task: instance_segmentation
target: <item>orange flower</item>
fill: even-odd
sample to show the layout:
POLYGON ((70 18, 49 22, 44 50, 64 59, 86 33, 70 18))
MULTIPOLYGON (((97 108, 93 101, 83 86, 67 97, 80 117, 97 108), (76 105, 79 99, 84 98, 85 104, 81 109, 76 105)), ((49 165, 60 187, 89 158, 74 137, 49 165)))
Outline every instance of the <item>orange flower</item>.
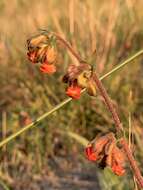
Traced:
POLYGON ((40 71, 44 73, 51 74, 55 73, 56 72, 56 68, 55 65, 52 65, 44 63, 40 66, 40 71))
POLYGON ((66 95, 67 95, 72 98, 75 99, 79 99, 81 94, 81 88, 79 86, 75 85, 72 85, 68 87, 66 91, 66 95))
POLYGON ((88 160, 92 161, 96 161, 98 159, 98 155, 96 155, 96 154, 93 150, 93 149, 92 145, 88 145, 90 146, 86 147, 85 152, 88 160))

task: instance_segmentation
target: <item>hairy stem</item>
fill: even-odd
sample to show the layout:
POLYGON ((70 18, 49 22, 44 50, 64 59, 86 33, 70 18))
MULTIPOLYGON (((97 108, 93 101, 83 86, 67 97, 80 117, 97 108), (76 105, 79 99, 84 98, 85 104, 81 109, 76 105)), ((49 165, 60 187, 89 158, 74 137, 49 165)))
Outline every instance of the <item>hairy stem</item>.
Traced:
MULTIPOLYGON (((98 78, 95 72, 94 71, 93 78, 99 91, 101 95, 104 99, 105 103, 107 107, 111 113, 116 127, 116 131, 119 132, 123 130, 122 124, 120 120, 117 112, 113 105, 111 100, 107 92, 102 83, 98 78)), ((143 186, 143 178, 141 174, 140 170, 133 156, 125 139, 123 137, 122 140, 122 145, 124 150, 126 154, 131 167, 134 174, 140 187, 142 188, 143 186)))
POLYGON ((92 76, 94 81, 95 81, 97 87, 100 93, 104 99, 105 103, 107 107, 111 113, 116 127, 116 129, 118 132, 122 130, 122 124, 120 120, 116 110, 115 107, 114 107, 112 102, 106 90, 102 84, 102 83, 98 78, 96 72, 94 72, 93 76, 92 76))
POLYGON ((59 39, 60 43, 61 41, 62 43, 72 54, 78 61, 80 63, 86 63, 86 61, 81 58, 79 54, 75 51, 69 43, 59 35, 55 33, 53 33, 56 37, 58 41, 59 39))
POLYGON ((143 176, 142 178, 141 173, 138 167, 137 166, 136 162, 128 145, 125 139, 121 139, 121 141, 120 142, 123 147, 124 150, 130 163, 130 167, 131 165, 133 172, 134 170, 134 174, 137 180, 139 185, 140 185, 141 189, 143 186, 143 176))

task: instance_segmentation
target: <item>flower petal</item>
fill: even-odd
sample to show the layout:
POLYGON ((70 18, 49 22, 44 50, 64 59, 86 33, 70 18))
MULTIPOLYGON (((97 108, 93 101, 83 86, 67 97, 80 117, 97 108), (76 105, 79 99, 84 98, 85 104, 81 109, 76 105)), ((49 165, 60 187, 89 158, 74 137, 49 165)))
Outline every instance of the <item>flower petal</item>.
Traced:
POLYGON ((46 64, 42 64, 40 67, 40 71, 44 73, 51 74, 55 73, 56 72, 56 68, 55 65, 46 64))
POLYGON ((68 95, 70 97, 74 99, 79 99, 81 94, 81 88, 78 86, 69 86, 66 91, 66 95, 68 95))
POLYGON ((93 149, 91 145, 87 147, 86 146, 85 153, 86 155, 88 160, 92 161, 96 161, 98 158, 98 157, 94 151, 93 153, 93 149))

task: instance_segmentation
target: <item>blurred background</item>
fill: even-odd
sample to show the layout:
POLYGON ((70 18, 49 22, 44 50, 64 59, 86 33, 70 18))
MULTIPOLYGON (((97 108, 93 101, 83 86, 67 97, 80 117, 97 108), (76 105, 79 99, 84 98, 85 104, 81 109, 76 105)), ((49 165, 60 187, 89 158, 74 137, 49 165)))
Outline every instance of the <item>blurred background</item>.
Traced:
MULTIPOLYGON (((69 56, 64 49, 60 49, 59 62, 61 65, 61 70, 53 76, 42 75, 39 70, 28 61, 27 57, 26 40, 41 29, 51 30, 60 34, 68 40, 77 51, 81 54, 83 58, 89 58, 96 49, 96 55, 91 59, 100 77, 104 74, 138 51, 143 48, 143 0, 109 0, 59 0, 33 0, 29 1, 25 0, 0 0, 0 90, 0 139, 2 140, 52 108, 66 98, 65 91, 65 87, 61 81, 61 76, 66 70, 68 64, 74 61, 73 57, 69 56)), ((85 94, 79 101, 72 101, 60 110, 41 122, 37 127, 26 132, 2 148, 0 152, 0 189, 25 190, 69 189, 74 190, 113 189, 120 190, 137 189, 136 183, 129 168, 125 177, 116 177, 108 168, 103 171, 85 159, 83 144, 72 138, 70 134, 78 135, 91 141, 99 132, 103 133, 113 130, 114 125, 111 117, 99 96, 92 98, 85 94)), ((143 143, 143 71, 143 57, 140 56, 126 67, 107 78, 103 82, 106 88, 113 100, 117 108, 125 128, 126 135, 131 137, 134 154, 143 173, 143 151, 142 147, 143 143)))

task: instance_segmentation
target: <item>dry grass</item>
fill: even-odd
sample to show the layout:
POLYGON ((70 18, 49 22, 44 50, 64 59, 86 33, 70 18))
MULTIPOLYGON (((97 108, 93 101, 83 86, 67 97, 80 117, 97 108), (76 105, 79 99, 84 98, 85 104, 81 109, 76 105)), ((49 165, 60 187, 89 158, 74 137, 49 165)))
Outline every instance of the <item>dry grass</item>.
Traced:
MULTIPOLYGON (((91 62, 95 65, 97 72, 101 75, 138 50, 142 48, 143 44, 143 33, 142 24, 143 14, 142 10, 143 4, 142 0, 109 1, 85 0, 40 0, 42 1, 34 0, 29 1, 23 0, 14 0, 11 2, 7 0, 0 0, 0 64, 1 68, 0 73, 0 83, 1 89, 0 93, 1 133, 1 139, 21 128, 23 124, 23 112, 33 119, 45 112, 65 98, 64 91, 64 87, 61 83, 60 73, 56 74, 56 77, 50 77, 44 76, 34 67, 29 62, 26 57, 26 39, 40 28, 43 29, 54 30, 67 38, 72 43, 73 47, 79 51, 83 58, 90 58, 96 48, 96 55, 92 57, 91 62)), ((0 154, 1 163, 0 168, 0 178, 8 185, 13 186, 17 180, 17 175, 21 179, 34 178, 33 176, 38 175, 41 179, 45 169, 51 171, 52 165, 47 166, 47 161, 49 157, 72 155, 71 150, 79 154, 80 147, 70 139, 61 135, 60 130, 69 129, 91 140, 96 135, 97 131, 105 132, 112 128, 113 124, 111 117, 104 106, 99 100, 100 97, 92 98, 84 95, 80 101, 71 103, 55 114, 49 119, 40 124, 38 129, 32 130, 17 139, 3 148, 0 154), (61 143, 61 149, 56 148, 61 143), (28 175, 23 175, 23 172, 28 175)), ((114 101, 115 105, 120 104, 118 108, 123 122, 126 127, 126 134, 128 137, 129 125, 129 114, 130 116, 130 124, 132 131, 131 140, 136 143, 133 148, 135 155, 142 165, 142 157, 143 153, 142 148, 143 140, 142 139, 143 130, 142 126, 143 120, 142 111, 143 103, 142 99, 143 87, 142 59, 138 59, 125 68, 117 74, 110 77, 104 82, 114 101)), ((130 173, 124 178, 120 179, 112 175, 109 171, 105 171, 105 176, 99 169, 99 180, 104 189, 129 189, 133 188, 133 181, 130 173), (113 177, 110 184, 107 182, 113 177)), ((59 56, 59 61, 62 67, 60 72, 65 71, 67 64, 76 60, 70 55, 68 57, 64 50, 59 56)))

